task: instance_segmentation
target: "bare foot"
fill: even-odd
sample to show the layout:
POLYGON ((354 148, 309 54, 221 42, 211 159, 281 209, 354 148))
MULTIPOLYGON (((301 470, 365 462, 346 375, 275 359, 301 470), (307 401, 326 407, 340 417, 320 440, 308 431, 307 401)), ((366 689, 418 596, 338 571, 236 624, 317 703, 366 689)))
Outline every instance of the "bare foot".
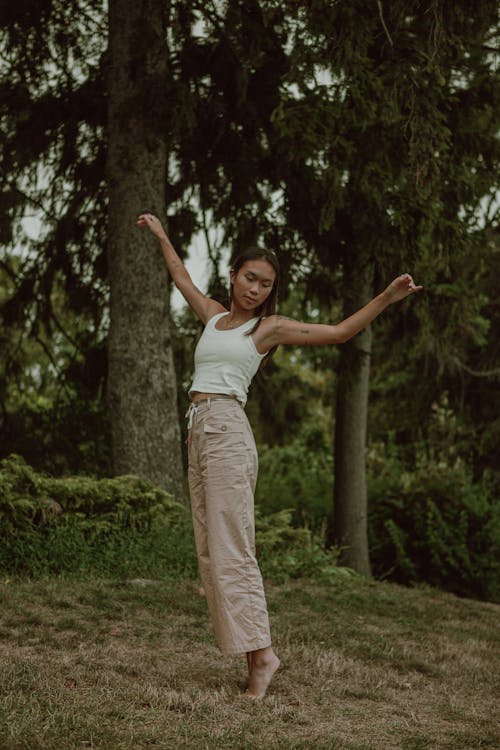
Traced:
POLYGON ((280 661, 274 652, 271 647, 251 653, 253 654, 250 658, 251 669, 249 685, 243 696, 253 700, 263 698, 270 683, 275 673, 280 665, 280 661))

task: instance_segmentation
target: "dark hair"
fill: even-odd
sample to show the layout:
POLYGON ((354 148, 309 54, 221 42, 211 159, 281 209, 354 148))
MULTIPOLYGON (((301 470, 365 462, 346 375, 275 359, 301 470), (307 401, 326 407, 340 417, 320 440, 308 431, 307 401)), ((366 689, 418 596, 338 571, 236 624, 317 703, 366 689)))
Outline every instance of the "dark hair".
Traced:
MULTIPOLYGON (((275 277, 272 288, 270 293, 262 305, 255 310, 255 314, 259 318, 253 327, 246 335, 251 335, 256 331, 264 318, 276 313, 280 272, 279 263, 277 257, 272 251, 255 246, 251 246, 237 256, 232 263, 231 269, 236 275, 247 261, 258 260, 264 260, 268 262, 275 272, 275 277)), ((266 359, 274 353, 277 347, 273 347, 266 355, 266 359)), ((230 303, 232 298, 232 283, 230 286, 230 303)))

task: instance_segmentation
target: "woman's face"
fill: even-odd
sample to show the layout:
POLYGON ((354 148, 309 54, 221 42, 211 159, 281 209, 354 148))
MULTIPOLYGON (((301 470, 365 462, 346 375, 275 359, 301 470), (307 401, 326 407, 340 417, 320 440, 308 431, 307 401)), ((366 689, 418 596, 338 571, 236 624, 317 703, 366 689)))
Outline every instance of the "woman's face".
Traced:
POLYGON ((232 269, 230 276, 232 286, 232 298, 235 303, 242 308, 249 311, 259 308, 270 294, 276 277, 276 273, 269 262, 263 259, 247 260, 236 274, 232 269))

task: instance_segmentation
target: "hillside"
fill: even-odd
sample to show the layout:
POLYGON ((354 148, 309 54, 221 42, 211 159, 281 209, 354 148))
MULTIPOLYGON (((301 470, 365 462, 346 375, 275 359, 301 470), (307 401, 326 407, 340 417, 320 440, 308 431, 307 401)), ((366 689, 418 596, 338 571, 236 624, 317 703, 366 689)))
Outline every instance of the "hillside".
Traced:
POLYGON ((500 606, 461 599, 430 589, 411 589, 341 575, 332 586, 320 586, 305 580, 267 588, 276 649, 283 665, 264 701, 250 704, 239 696, 244 686, 244 658, 222 659, 212 642, 205 605, 192 581, 143 584, 121 581, 22 581, 3 579, 0 584, 0 747, 4 750, 69 750, 89 747, 116 750, 144 748, 270 750, 492 750, 500 746, 495 720, 494 683, 500 671, 494 662, 500 606))

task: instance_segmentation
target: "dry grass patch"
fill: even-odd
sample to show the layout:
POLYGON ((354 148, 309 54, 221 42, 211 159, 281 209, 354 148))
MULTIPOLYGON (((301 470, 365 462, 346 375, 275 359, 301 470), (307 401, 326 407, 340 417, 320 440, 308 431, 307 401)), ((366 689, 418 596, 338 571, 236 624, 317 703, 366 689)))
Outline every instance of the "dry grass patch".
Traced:
POLYGON ((14 581, 0 585, 0 749, 5 750, 38 750, 170 748, 264 750, 492 750, 500 745, 496 732, 494 696, 498 671, 494 664, 499 606, 463 600, 431 590, 410 590, 387 584, 374 584, 356 578, 341 580, 327 587, 304 581, 282 586, 267 585, 275 643, 283 665, 266 699, 252 704, 240 696, 245 684, 245 660, 221 658, 212 641, 204 600, 197 595, 193 582, 158 582, 146 587, 111 581, 14 581))

